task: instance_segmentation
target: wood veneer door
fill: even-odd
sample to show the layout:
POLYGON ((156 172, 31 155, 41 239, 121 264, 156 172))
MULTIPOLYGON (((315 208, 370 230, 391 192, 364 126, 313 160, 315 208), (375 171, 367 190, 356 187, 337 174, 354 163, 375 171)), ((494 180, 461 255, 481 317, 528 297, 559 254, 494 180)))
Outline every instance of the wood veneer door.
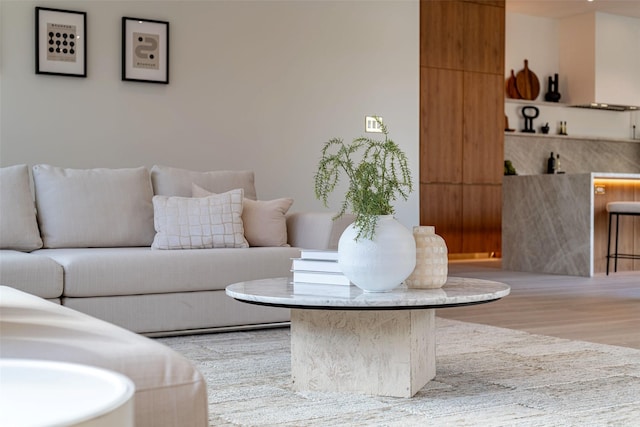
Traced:
POLYGON ((463 68, 468 71, 497 74, 504 78, 505 15, 504 2, 500 8, 486 2, 480 3, 464 2, 464 11, 463 52, 464 63, 463 68))
POLYGON ((436 225, 436 233, 444 239, 447 245, 449 253, 462 253, 462 185, 458 184, 420 184, 420 198, 421 202, 420 217, 420 224, 425 225, 436 225))
POLYGON ((501 253, 502 198, 502 185, 476 185, 464 184, 462 188, 463 207, 462 216, 462 227, 464 231, 462 242, 462 253, 501 253))
POLYGON ((421 148, 420 152, 421 182, 428 183, 438 182, 443 183, 461 183, 463 178, 463 73, 458 71, 430 68, 422 68, 421 73, 421 113, 420 134, 421 148))
POLYGON ((463 139, 463 183, 501 184, 504 170, 504 89, 503 76, 469 72, 465 72, 464 76, 463 139))
POLYGON ((421 0, 420 5, 420 66, 462 70, 463 66, 463 56, 464 6, 461 2, 455 1, 421 0))

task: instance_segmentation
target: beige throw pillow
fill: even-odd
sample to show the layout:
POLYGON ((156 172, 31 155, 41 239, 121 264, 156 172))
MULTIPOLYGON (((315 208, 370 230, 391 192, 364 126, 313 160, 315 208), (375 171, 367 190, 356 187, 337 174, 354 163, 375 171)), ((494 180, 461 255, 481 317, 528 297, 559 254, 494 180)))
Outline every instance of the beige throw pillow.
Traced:
POLYGON ((152 249, 194 249, 217 248, 238 248, 249 247, 245 239, 242 219, 243 203, 243 189, 236 189, 225 193, 201 198, 195 198, 160 196, 153 196, 154 216, 155 228, 157 232, 152 245, 152 249))
MULTIPOLYGON (((294 200, 290 198, 284 198, 267 201, 256 201, 245 198, 243 201, 243 210, 242 217, 244 228, 244 235, 250 246, 260 246, 264 247, 283 246, 289 246, 287 242, 288 240, 286 222, 286 214, 294 200)), ((213 193, 195 184, 192 184, 192 193, 193 197, 206 197, 213 193)))
POLYGON ((28 165, 16 165, 0 168, 0 249, 10 249, 22 251, 31 251, 43 247, 37 223, 35 206, 30 186, 28 165))

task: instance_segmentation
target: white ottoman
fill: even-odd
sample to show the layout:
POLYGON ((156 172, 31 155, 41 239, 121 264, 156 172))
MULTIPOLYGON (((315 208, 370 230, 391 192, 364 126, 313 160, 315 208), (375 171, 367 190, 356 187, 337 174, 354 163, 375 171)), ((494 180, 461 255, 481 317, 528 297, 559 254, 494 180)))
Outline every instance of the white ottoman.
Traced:
POLYGON ((208 427, 208 413, 206 385, 202 376, 188 360, 173 350, 157 342, 106 322, 6 286, 0 286, 0 359, 32 359, 58 361, 94 366, 121 373, 132 380, 136 389, 134 399, 135 425, 153 427, 171 426, 180 427, 208 427))

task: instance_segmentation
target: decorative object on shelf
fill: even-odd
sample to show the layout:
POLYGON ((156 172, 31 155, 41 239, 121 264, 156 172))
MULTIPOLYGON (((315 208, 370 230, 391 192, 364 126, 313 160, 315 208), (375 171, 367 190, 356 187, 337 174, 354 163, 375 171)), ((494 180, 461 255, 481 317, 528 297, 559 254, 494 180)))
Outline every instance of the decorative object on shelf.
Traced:
POLYGON ((513 132, 516 130, 509 127, 509 120, 507 115, 505 113, 505 131, 508 132, 513 132))
POLYGON ((525 127, 521 132, 528 133, 536 133, 533 124, 533 120, 539 116, 539 109, 534 106, 526 106, 522 108, 522 114, 525 120, 525 127), (530 115, 527 112, 530 110, 534 112, 530 115))
POLYGON ((518 92, 516 85, 516 77, 512 68, 511 71, 510 77, 507 78, 506 85, 506 95, 508 98, 517 99, 521 99, 521 97, 519 93, 518 92))
POLYGON ((559 90, 558 75, 559 74, 555 73, 553 79, 550 75, 548 78, 548 91, 545 95, 545 101, 552 102, 559 102, 561 95, 558 91, 559 90))
POLYGON ((528 61, 526 58, 524 61, 524 69, 519 71, 516 76, 516 87, 519 94, 522 99, 529 100, 534 100, 538 97, 540 90, 540 86, 539 81, 535 73, 531 71, 528 67, 528 61))
POLYGON ((567 128, 566 121, 560 121, 559 126, 558 134, 561 135, 568 135, 567 132, 567 128))
POLYGON ((553 152, 551 152, 550 156, 547 161, 547 174, 555 174, 557 170, 557 166, 556 159, 553 152))
POLYGON ((375 117, 384 137, 382 141, 364 137, 356 138, 349 144, 345 144, 342 139, 334 138, 324 144, 315 179, 315 196, 328 207, 328 196, 336 189, 341 173, 347 177, 348 185, 341 208, 336 217, 341 217, 350 207, 356 216, 354 222, 344 232, 340 238, 338 248, 338 260, 344 274, 357 286, 366 291, 376 292, 387 291, 399 286, 411 273, 415 266, 415 241, 411 232, 393 218, 394 209, 391 203, 399 197, 406 200, 413 188, 411 175, 405 153, 388 136, 388 129, 379 117, 375 117))
POLYGON ((556 156, 556 173, 559 174, 564 174, 565 172, 561 169, 560 156, 558 153, 556 156))
POLYGON ((447 282, 448 268, 448 250, 445 242, 443 238, 435 233, 435 226, 413 226, 413 234, 416 244, 416 264, 415 268, 409 277, 405 281, 409 288, 436 289, 441 287, 447 282))
POLYGON ((136 18, 122 17, 122 80, 165 84, 169 84, 169 22, 136 18))
POLYGON ((82 12, 36 7, 35 39, 36 41, 35 74, 43 74, 78 77, 87 77, 87 69, 86 12, 82 12))
POLYGON ((550 130, 550 127, 548 122, 544 124, 546 125, 541 126, 541 132, 544 134, 548 134, 550 130))
POLYGON ((516 169, 513 165, 511 160, 505 160, 504 163, 504 175, 507 176, 513 176, 517 175, 516 169))

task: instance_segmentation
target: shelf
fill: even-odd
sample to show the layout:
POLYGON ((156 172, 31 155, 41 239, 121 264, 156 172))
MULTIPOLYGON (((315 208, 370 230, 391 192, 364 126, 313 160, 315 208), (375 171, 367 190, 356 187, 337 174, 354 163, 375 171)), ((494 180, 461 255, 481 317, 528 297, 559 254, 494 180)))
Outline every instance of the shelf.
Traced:
POLYGON ((533 133, 527 133, 518 131, 512 132, 504 131, 505 138, 507 136, 513 136, 531 138, 550 138, 565 139, 582 140, 600 141, 607 142, 640 143, 640 139, 635 139, 613 138, 597 136, 572 135, 548 134, 543 134, 539 132, 533 133))
POLYGON ((527 100, 519 99, 505 98, 505 103, 517 104, 526 105, 549 106, 554 107, 562 107, 567 108, 571 107, 568 104, 562 103, 551 102, 535 100, 527 100))

